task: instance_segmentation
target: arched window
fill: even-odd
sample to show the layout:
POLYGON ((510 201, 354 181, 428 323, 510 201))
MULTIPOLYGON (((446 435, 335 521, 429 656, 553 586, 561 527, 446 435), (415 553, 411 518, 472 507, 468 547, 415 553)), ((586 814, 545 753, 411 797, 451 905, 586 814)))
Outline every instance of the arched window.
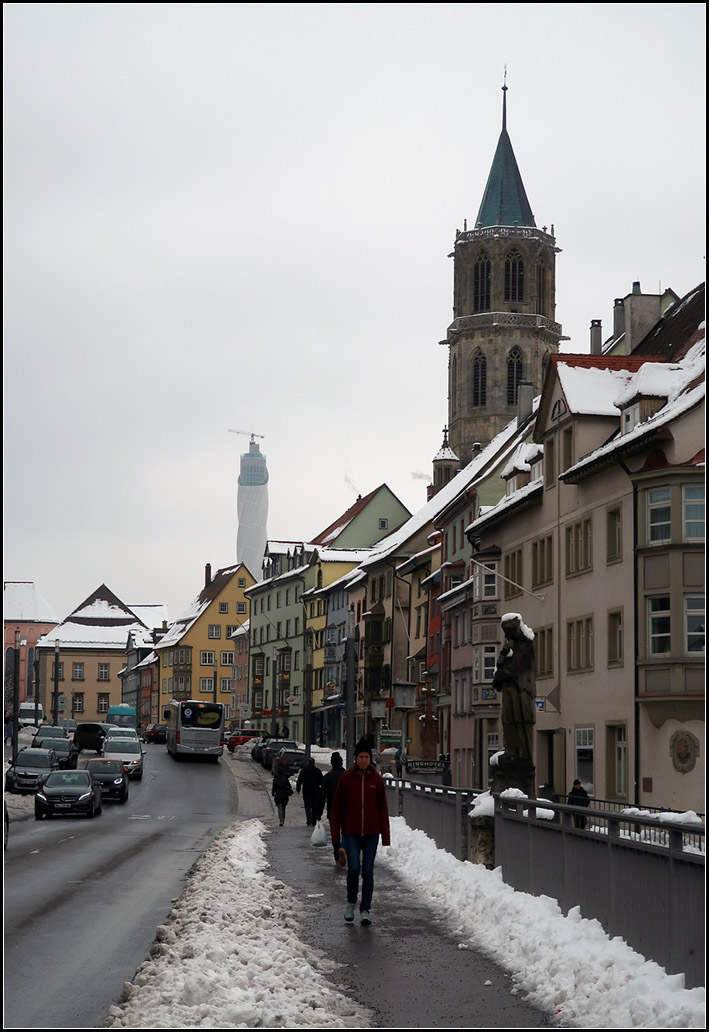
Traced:
POLYGON ((523 375, 523 358, 521 350, 516 346, 510 351, 507 362, 507 405, 516 405, 517 401, 519 385, 523 375))
POLYGON ((474 268, 473 301, 474 312, 490 311, 490 296, 491 266, 490 259, 486 252, 481 251, 476 260, 474 268))
POLYGON ((505 271, 504 294, 505 302, 520 302, 524 300, 524 262, 521 254, 516 248, 508 253, 505 262, 505 271))
POLYGON ((547 313, 547 271, 544 263, 540 263, 537 267, 537 313, 545 316, 547 313))
POLYGON ((486 405, 486 358, 479 350, 474 357, 472 365, 472 407, 481 407, 486 405))
POLYGON ((454 415, 457 410, 457 357, 453 356, 451 363, 451 378, 450 387, 451 411, 454 415))

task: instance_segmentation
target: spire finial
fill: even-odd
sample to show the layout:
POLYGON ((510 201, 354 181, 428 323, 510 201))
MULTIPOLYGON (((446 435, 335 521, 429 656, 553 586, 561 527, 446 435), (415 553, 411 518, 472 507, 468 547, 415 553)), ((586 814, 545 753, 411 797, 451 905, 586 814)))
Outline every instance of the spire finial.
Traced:
POLYGON ((506 84, 507 68, 505 63, 504 70, 504 75, 502 91, 503 93, 503 105, 502 128, 503 131, 506 131, 506 93, 508 89, 506 84))

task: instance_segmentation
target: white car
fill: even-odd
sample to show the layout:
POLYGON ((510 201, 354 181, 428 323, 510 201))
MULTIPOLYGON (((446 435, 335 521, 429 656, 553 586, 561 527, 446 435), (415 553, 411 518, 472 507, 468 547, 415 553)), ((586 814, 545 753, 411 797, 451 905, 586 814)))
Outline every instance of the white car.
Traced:
POLYGON ((135 729, 110 726, 107 730, 106 737, 104 745, 110 741, 117 740, 122 740, 139 741, 138 733, 135 729))
POLYGON ((143 774, 143 755, 144 751, 142 745, 137 738, 133 739, 129 738, 112 736, 105 741, 103 749, 103 758, 108 759, 120 759, 127 774, 141 781, 143 774))

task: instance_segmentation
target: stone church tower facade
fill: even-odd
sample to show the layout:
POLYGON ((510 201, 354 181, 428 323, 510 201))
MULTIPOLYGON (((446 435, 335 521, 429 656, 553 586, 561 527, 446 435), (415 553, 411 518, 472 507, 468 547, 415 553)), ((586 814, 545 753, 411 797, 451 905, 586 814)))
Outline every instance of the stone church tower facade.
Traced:
POLYGON ((557 250, 553 227, 537 229, 506 128, 506 86, 503 87, 502 129, 474 229, 457 230, 454 248, 454 278, 453 321, 448 329, 449 363, 449 390, 448 421, 451 447, 463 465, 469 463, 475 443, 485 445, 516 415, 519 383, 532 383, 535 395, 540 393, 549 356, 557 352, 563 330, 555 320, 555 263, 557 250))

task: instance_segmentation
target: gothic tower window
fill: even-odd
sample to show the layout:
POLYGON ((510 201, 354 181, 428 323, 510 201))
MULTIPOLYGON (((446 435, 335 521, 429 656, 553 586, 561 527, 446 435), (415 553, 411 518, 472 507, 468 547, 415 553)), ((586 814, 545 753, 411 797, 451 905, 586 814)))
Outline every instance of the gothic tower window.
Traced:
POLYGON ((517 404, 518 390, 523 374, 523 358, 521 350, 516 346, 510 351, 507 362, 507 405, 513 405, 517 404))
POLYGON ((521 253, 516 249, 514 249, 507 254, 505 262, 504 299, 507 302, 521 302, 524 298, 524 263, 521 253))
POLYGON ((546 292, 547 288, 547 270, 542 262, 537 267, 537 313, 546 316, 547 304, 546 292))
POLYGON ((479 407, 485 406, 487 401, 486 392, 486 378, 487 368, 486 358, 479 350, 473 358, 471 383, 472 391, 472 407, 479 407))
POLYGON ((451 384, 450 388, 451 394, 450 400, 452 413, 456 413, 457 409, 457 357, 454 355, 451 362, 451 384))
POLYGON ((476 260, 474 268, 474 295, 473 299, 474 303, 473 310, 475 312, 490 311, 490 299, 491 265, 489 257, 486 252, 481 251, 476 260))

